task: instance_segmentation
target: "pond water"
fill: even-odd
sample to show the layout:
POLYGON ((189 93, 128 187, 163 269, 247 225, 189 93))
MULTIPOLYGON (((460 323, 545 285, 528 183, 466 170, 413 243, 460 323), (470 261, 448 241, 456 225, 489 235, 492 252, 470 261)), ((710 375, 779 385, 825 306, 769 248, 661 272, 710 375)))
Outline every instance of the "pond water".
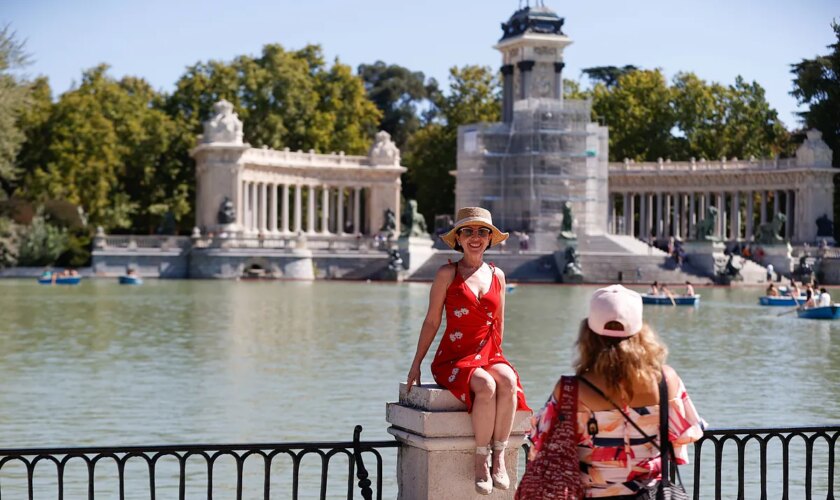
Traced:
MULTIPOLYGON (((309 441, 350 441, 355 423, 364 425, 363 439, 387 439, 384 404, 395 399, 413 356, 428 297, 428 283, 171 281, 148 280, 140 287, 119 286, 115 281, 87 280, 77 287, 38 286, 33 280, 1 280, 0 285, 0 405, 0 448, 12 447, 309 441)), ((758 307, 759 288, 700 288, 700 307, 645 306, 646 319, 670 347, 669 363, 680 373, 701 415, 715 428, 837 424, 840 420, 840 323, 799 320, 795 314, 778 315, 788 309, 758 307)), ((507 297, 505 352, 519 371, 531 407, 540 407, 560 373, 569 373, 578 324, 585 315, 592 286, 521 285, 507 297)), ((393 453, 386 453, 385 498, 395 497, 393 453)), ((423 369, 423 382, 431 382, 428 357, 423 369)))

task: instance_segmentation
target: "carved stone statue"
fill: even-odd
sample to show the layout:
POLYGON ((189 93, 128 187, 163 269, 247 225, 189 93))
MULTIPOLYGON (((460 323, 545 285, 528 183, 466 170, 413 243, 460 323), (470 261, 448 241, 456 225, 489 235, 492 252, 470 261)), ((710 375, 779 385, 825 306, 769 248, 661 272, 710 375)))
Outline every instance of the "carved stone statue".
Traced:
POLYGON ((564 256, 566 264, 565 264, 563 272, 563 283, 578 283, 583 281, 583 274, 575 248, 572 246, 568 246, 565 251, 564 256))
POLYGON ((401 219, 402 225, 402 231, 401 236, 406 237, 428 237, 428 230, 423 215, 418 212, 417 204, 416 200, 408 200, 401 219))
POLYGON ((233 105, 229 102, 225 100, 221 100, 213 105, 214 116, 203 124, 204 127, 203 142, 208 143, 222 143, 243 144, 243 127, 242 122, 233 111, 233 105))
POLYGON ((393 210, 389 208, 384 211, 384 221, 382 226, 379 231, 389 236, 391 236, 395 233, 396 229, 396 216, 393 210))
POLYGON ((761 244, 775 244, 784 241, 780 234, 782 224, 786 222, 786 215, 779 213, 774 216, 773 220, 759 225, 755 238, 755 242, 761 244))
POLYGON ((389 259, 388 270, 395 273, 404 270, 403 263, 400 253, 399 249, 391 249, 389 252, 389 259))
POLYGON ((400 152, 395 143, 391 140, 391 136, 385 131, 379 131, 375 136, 375 141, 369 152, 369 160, 372 165, 381 165, 398 166, 400 162, 400 152))
POLYGON ((698 222, 695 228, 696 240, 710 240, 715 239, 713 235, 718 212, 717 208, 713 206, 708 206, 706 209, 705 216, 702 220, 698 222))
POLYGON ((217 223, 221 225, 231 224, 236 221, 236 213, 235 209, 234 204, 227 195, 226 195, 220 205, 217 215, 217 223))
POLYGON ((561 227, 560 238, 570 240, 576 239, 576 235, 573 230, 574 217, 573 216, 571 202, 567 201, 563 203, 562 214, 563 217, 561 227))
POLYGON ((818 218, 817 218, 815 222, 817 226, 817 237, 833 237, 833 222, 828 218, 827 214, 824 214, 818 218))
POLYGON ((734 258, 736 253, 730 253, 728 259, 724 268, 721 274, 729 281, 740 281, 744 278, 740 275, 741 266, 735 263, 734 258))

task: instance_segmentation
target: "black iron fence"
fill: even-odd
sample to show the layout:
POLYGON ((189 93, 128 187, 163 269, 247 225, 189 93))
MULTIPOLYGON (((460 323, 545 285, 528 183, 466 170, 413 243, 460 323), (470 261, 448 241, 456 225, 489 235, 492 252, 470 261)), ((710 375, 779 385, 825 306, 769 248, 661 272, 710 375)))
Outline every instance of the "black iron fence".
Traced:
MULTIPOLYGON (((382 450, 400 446, 395 440, 361 441, 362 426, 356 426, 352 442, 291 443, 238 445, 194 445, 21 449, 0 449, 0 498, 36 498, 75 498, 144 498, 157 499, 160 482, 167 482, 179 499, 224 497, 247 498, 344 498, 383 499, 383 478, 388 477, 394 486, 393 470, 384 471, 382 450), (226 458, 232 471, 219 480, 219 463, 226 458), (277 486, 276 476, 281 472, 289 475, 282 488, 277 486), (244 494, 246 479, 261 483, 244 494), (84 491, 67 495, 69 482, 84 491), (103 491, 97 485, 106 481, 112 489, 103 491), (68 481, 68 469, 75 467, 72 481, 68 481), (277 471, 278 462, 285 462, 285 471, 277 471), (128 469, 132 462, 134 466, 130 479, 128 469), (105 470, 110 463, 114 470, 105 470)), ((713 429, 694 445, 693 465, 681 468, 684 479, 694 498, 737 499, 835 499, 835 487, 840 481, 835 463, 840 426, 808 427, 713 429)), ((169 490, 162 498, 173 498, 169 490)))
MULTIPOLYGON (((361 441, 362 426, 356 426, 351 442, 285 443, 237 445, 186 445, 23 449, 0 449, 0 498, 26 498, 33 500, 36 496, 57 499, 86 497, 90 499, 101 497, 125 499, 128 492, 130 498, 148 498, 155 500, 163 481, 176 490, 178 498, 214 498, 214 494, 227 498, 256 498, 255 489, 261 490, 258 497, 298 499, 301 495, 307 498, 328 498, 328 485, 337 485, 329 496, 341 498, 383 499, 383 457, 379 450, 399 447, 396 441, 361 441), (320 468, 320 474, 311 472, 305 494, 301 492, 302 466, 307 457, 314 458, 316 464, 307 464, 307 470, 320 468), (262 485, 243 495, 246 478, 246 464, 253 461, 250 477, 257 476, 262 485), (281 491, 276 487, 275 474, 281 461, 291 476, 281 491), (228 475, 220 481, 215 473, 222 460, 227 460, 234 473, 233 479, 228 475), (127 477, 127 467, 137 463, 132 478, 127 477), (68 482, 73 482, 77 492, 68 494, 68 482), (142 497, 134 488, 149 491, 142 497), (329 480, 332 473, 341 480, 329 480), (76 470, 68 475, 68 470, 74 466, 76 470), (85 492, 78 491, 80 481, 85 492), (101 488, 102 483, 107 483, 105 490, 101 488)), ((173 498, 172 492, 166 492, 161 498, 173 498)))

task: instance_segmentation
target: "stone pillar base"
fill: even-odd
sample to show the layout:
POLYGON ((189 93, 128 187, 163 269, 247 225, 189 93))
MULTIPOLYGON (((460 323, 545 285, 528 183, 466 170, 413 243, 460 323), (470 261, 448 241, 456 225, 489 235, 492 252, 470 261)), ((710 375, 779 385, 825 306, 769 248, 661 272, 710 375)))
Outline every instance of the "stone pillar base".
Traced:
POLYGON ((785 242, 774 244, 760 244, 759 247, 763 250, 764 254, 762 258, 758 261, 761 265, 765 266, 772 264, 774 269, 774 273, 779 277, 784 276, 790 276, 794 268, 794 259, 792 256, 792 248, 790 244, 785 242))
POLYGON ((407 276, 411 276, 416 271, 432 257, 435 253, 433 246, 433 241, 428 237, 400 237, 397 242, 400 253, 407 276))
POLYGON ((283 266, 283 276, 290 279, 309 280, 315 280, 312 257, 312 252, 307 249, 295 249, 291 252, 292 258, 285 262, 283 266))
POLYGON ((386 407, 386 420, 392 425, 388 430, 401 444, 398 455, 397 474, 400 500, 449 500, 464 500, 484 498, 503 499, 513 499, 518 479, 518 466, 521 447, 529 427, 530 412, 516 412, 513 429, 505 455, 505 460, 512 487, 508 490, 494 489, 489 498, 476 493, 474 483, 474 465, 475 443, 471 419, 464 404, 458 400, 448 391, 434 384, 413 387, 410 394, 406 393, 407 385, 401 383, 399 403, 388 403, 386 407))
POLYGON ((716 277, 718 270, 722 269, 726 266, 727 257, 724 255, 725 245, 722 241, 716 240, 695 240, 682 243, 685 251, 687 260, 693 268, 705 275, 711 277, 716 277))

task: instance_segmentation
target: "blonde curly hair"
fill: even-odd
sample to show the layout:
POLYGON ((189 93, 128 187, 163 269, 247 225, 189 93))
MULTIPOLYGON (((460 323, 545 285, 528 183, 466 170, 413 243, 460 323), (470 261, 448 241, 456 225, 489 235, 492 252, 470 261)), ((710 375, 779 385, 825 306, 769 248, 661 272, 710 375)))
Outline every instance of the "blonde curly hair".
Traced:
MULTIPOLYGON (((611 337, 597 334, 589 328, 588 322, 585 318, 581 323, 576 344, 578 355, 573 365, 578 376, 593 373, 604 378, 608 391, 619 394, 628 402, 633 398, 633 388, 659 382, 668 351, 655 333, 646 322, 638 333, 629 337, 611 337)), ((619 330, 623 327, 619 322, 612 326, 609 322, 605 327, 619 330)))

